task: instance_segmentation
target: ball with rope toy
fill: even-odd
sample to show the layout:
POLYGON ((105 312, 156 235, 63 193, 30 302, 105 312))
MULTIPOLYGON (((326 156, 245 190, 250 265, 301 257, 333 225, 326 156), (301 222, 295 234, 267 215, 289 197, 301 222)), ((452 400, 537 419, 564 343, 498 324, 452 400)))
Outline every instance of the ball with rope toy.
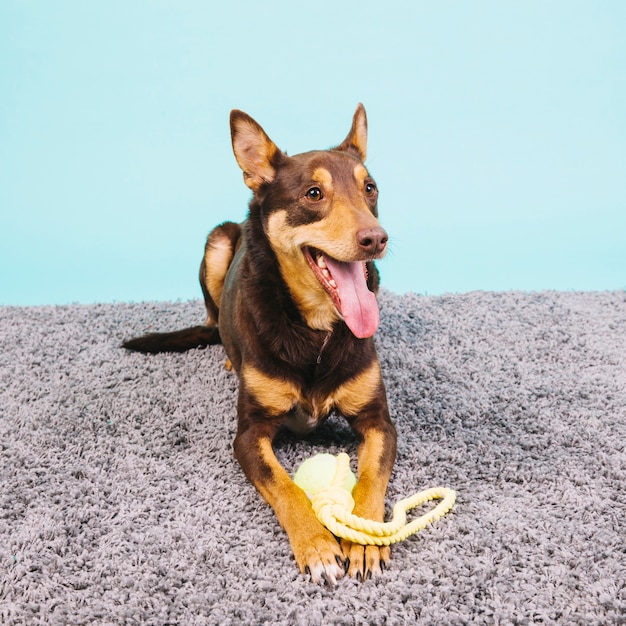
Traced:
POLYGON ((393 509, 392 519, 388 522, 377 522, 365 519, 352 514, 354 503, 351 492, 356 483, 356 478, 350 467, 350 458, 345 452, 335 456, 328 454, 318 454, 304 461, 294 475, 294 482, 305 491, 311 501, 313 510, 320 522, 336 536, 359 544, 386 546, 399 542, 420 531, 450 511, 456 500, 455 490, 443 487, 437 487, 422 491, 397 502, 393 509), (441 500, 432 510, 407 523, 407 511, 432 500, 441 500))

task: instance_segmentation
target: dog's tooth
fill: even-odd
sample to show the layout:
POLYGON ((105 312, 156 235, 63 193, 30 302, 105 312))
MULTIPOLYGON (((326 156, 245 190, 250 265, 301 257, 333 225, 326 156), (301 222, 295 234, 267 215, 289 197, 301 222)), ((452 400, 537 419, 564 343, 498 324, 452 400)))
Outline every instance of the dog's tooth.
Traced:
POLYGON ((327 266, 324 258, 322 254, 320 254, 317 258, 317 266, 323 269, 327 268, 327 266))
POLYGON ((329 281, 329 285, 334 288, 337 288, 337 285, 334 279, 331 278, 329 281))
POLYGON ((330 273, 327 268, 323 268, 321 273, 325 278, 329 278, 330 274, 330 273))

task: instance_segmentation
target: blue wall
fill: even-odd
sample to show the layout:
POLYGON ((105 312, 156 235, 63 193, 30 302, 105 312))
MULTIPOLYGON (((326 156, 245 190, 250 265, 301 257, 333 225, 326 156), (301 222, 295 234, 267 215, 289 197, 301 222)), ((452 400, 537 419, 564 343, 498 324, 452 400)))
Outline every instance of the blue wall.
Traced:
POLYGON ((370 123, 369 166, 381 187, 380 216, 391 236, 391 254, 379 264, 385 285, 393 290, 435 294, 480 289, 626 289, 626 2, 581 2, 577 0, 442 3, 415 1, 222 2, 141 0, 96 2, 53 0, 46 2, 0 2, 0 305, 189 298, 200 296, 196 275, 206 233, 220 220, 244 218, 249 194, 231 152, 228 124, 229 109, 241 107, 256 118, 280 147, 292 153, 334 145, 347 134, 356 102, 365 103, 370 123))

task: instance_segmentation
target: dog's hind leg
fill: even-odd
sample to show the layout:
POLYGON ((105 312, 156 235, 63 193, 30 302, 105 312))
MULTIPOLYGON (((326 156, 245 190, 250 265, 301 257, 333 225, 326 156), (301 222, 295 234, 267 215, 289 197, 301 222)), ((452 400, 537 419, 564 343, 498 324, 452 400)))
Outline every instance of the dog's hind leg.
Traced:
POLYGON ((127 349, 147 353, 180 352, 199 347, 221 343, 221 338, 218 328, 219 308, 225 279, 228 269, 241 240, 241 225, 230 222, 226 222, 212 230, 208 237, 200 270, 200 281, 207 311, 207 317, 204 325, 191 327, 176 331, 161 333, 151 333, 125 341, 122 345, 127 349))
POLYGON ((207 316, 205 324, 208 327, 215 327, 218 323, 219 311, 225 278, 230 265, 241 240, 241 225, 231 222, 225 222, 212 230, 208 236, 200 269, 200 282, 207 311, 207 316))

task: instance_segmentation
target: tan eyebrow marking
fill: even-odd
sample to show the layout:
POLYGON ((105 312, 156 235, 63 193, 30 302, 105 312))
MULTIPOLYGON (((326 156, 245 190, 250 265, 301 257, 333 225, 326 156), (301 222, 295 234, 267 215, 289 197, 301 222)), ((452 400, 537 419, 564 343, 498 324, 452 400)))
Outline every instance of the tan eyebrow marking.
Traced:
POLYGON ((313 174, 312 179, 316 182, 327 188, 332 188, 333 179, 331 173, 325 167, 319 167, 314 170, 313 174))
POLYGON ((362 186, 365 180, 369 175, 366 168, 361 164, 357 164, 353 171, 353 175, 355 179, 360 186, 362 186))

